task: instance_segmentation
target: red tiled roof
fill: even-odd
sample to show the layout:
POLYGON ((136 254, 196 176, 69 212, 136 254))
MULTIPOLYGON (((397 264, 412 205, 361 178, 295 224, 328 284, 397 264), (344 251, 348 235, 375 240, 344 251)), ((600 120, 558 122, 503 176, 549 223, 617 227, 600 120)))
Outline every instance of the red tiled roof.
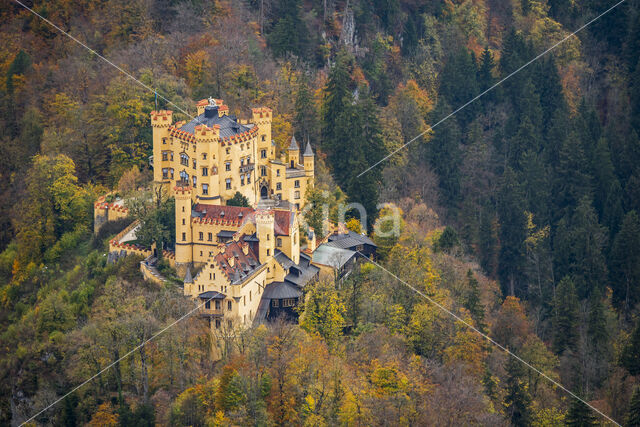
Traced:
POLYGON ((228 278, 234 280, 234 273, 237 273, 237 277, 240 278, 240 272, 247 274, 257 266, 261 264, 258 261, 257 257, 248 244, 243 242, 237 242, 233 240, 226 244, 224 253, 217 254, 214 258, 216 263, 228 278), (242 244, 247 245, 248 253, 245 255, 242 248, 242 244), (232 266, 231 267, 230 258, 235 258, 232 266))
POLYGON ((275 235, 289 235, 290 231, 290 225, 293 223, 294 213, 290 211, 279 210, 275 210, 275 220, 274 229, 275 235))
POLYGON ((247 218, 254 210, 249 207, 243 207, 231 206, 217 205, 203 204, 201 203, 194 206, 193 210, 201 213, 206 211, 204 218, 234 220, 242 220, 247 218))

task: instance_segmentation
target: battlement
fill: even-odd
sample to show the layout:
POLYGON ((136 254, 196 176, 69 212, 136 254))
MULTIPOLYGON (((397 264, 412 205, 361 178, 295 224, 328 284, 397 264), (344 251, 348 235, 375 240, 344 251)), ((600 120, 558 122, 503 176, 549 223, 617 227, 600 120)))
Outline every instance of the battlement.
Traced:
POLYGON ((172 117, 173 111, 169 110, 163 110, 155 111, 155 110, 151 112, 151 122, 152 126, 157 127, 168 127, 172 125, 172 117))
POLYGON ((191 186, 183 186, 177 185, 179 186, 174 187, 174 193, 176 197, 181 196, 190 198, 192 190, 191 186))

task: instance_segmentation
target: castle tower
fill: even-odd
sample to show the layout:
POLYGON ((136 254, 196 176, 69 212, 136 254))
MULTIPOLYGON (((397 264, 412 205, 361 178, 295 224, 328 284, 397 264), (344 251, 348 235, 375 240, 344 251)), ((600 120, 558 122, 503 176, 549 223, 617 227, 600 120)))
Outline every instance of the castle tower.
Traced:
MULTIPOLYGON (((314 154, 309 141, 307 144, 303 155, 304 163, 305 175, 308 177, 314 177, 314 154)), ((313 185, 313 180, 310 180, 310 185, 313 185)))
POLYGON ((192 192, 191 187, 183 187, 179 186, 174 189, 175 199, 176 233, 175 255, 176 267, 179 274, 183 273, 185 269, 192 266, 193 259, 192 246, 192 226, 191 222, 192 204, 192 192))
POLYGON ((292 168, 296 168, 299 163, 300 159, 300 150, 295 138, 295 136, 292 136, 290 144, 288 148, 288 167, 292 168))
POLYGON ((256 221, 256 227, 257 237, 259 240, 259 262, 264 263, 274 255, 275 245, 275 238, 274 231, 275 219, 274 212, 270 210, 258 210, 255 215, 256 221))
POLYGON ((153 140, 154 182, 160 183, 164 181, 162 171, 163 167, 162 162, 162 152, 167 146, 167 142, 169 135, 169 128, 172 124, 172 111, 166 110, 161 110, 159 111, 152 111, 150 115, 153 132, 153 140))
POLYGON ((272 121, 272 110, 269 108, 264 107, 260 108, 252 108, 252 122, 258 127, 257 142, 253 158, 256 159, 256 165, 267 165, 270 158, 272 158, 272 137, 271 129, 272 121), (266 157, 262 157, 263 149, 266 154, 266 157))

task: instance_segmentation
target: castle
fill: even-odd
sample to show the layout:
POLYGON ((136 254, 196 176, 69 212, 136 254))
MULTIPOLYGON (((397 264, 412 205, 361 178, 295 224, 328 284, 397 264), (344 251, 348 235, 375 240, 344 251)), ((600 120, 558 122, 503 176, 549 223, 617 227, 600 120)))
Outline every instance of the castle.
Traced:
MULTIPOLYGON (((304 206, 306 190, 313 187, 314 171, 314 154, 308 142, 302 155, 294 137, 285 153, 278 153, 271 139, 272 111, 268 108, 253 108, 251 121, 242 121, 231 115, 221 99, 210 99, 197 102, 198 116, 189 122, 172 123, 172 111, 152 111, 151 116, 153 131, 153 156, 154 182, 175 196, 176 239, 175 246, 175 268, 184 278, 184 294, 204 301, 203 315, 209 317, 212 329, 229 328, 282 314, 291 316, 305 285, 318 277, 319 268, 311 264, 311 257, 301 251, 299 212, 304 206), (249 201, 250 207, 229 206, 225 203, 239 192, 249 201)), ((310 248, 316 247, 310 234, 310 248)))

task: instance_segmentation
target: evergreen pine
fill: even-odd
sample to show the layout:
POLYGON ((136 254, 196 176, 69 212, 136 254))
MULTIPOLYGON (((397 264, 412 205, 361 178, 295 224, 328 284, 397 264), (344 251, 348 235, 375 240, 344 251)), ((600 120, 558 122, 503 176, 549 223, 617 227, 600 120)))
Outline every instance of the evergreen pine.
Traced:
POLYGON ((613 289, 613 297, 615 305, 621 307, 627 312, 633 308, 640 299, 640 250, 640 220, 636 211, 630 211, 625 216, 620 229, 614 240, 610 256, 611 272, 611 281, 613 289))
POLYGON ((501 243, 499 257, 499 276, 504 295, 522 296, 524 292, 522 279, 524 260, 524 242, 527 236, 527 223, 524 212, 525 206, 521 188, 516 175, 511 169, 507 168, 502 178, 502 182, 498 197, 498 213, 500 226, 499 239, 501 243))
POLYGON ((294 126, 296 135, 303 144, 311 140, 316 138, 318 122, 317 117, 317 112, 315 106, 311 89, 309 87, 306 76, 303 76, 298 86, 297 94, 295 102, 295 107, 294 126))
POLYGON ((636 387, 632 396, 627 414, 624 423, 625 427, 640 427, 640 387, 636 387))
POLYGON ((598 425, 597 419, 590 408, 585 404, 583 402, 576 399, 573 399, 566 417, 565 421, 568 426, 583 427, 594 426, 598 425))
POLYGON ((475 277, 471 269, 469 269, 467 273, 468 291, 467 297, 464 305, 469 311, 478 329, 484 332, 486 329, 486 325, 484 320, 485 316, 484 306, 483 305, 480 298, 480 294, 478 286, 478 281, 475 277))
POLYGON ((526 382, 524 379, 525 374, 523 366, 520 361, 516 360, 515 358, 509 357, 506 367, 507 374, 505 403, 507 408, 507 414, 509 419, 514 426, 519 427, 529 426, 532 420, 531 405, 531 399, 526 382))
POLYGON ((640 374, 640 320, 638 320, 635 327, 620 356, 620 365, 627 369, 627 370, 631 375, 635 376, 640 374))
POLYGON ((553 349, 556 354, 562 354, 566 349, 575 350, 577 345, 578 337, 578 329, 579 313, 578 300, 573 282, 569 277, 564 277, 560 282, 556 290, 556 298, 554 302, 554 308, 555 316, 553 320, 553 349))

